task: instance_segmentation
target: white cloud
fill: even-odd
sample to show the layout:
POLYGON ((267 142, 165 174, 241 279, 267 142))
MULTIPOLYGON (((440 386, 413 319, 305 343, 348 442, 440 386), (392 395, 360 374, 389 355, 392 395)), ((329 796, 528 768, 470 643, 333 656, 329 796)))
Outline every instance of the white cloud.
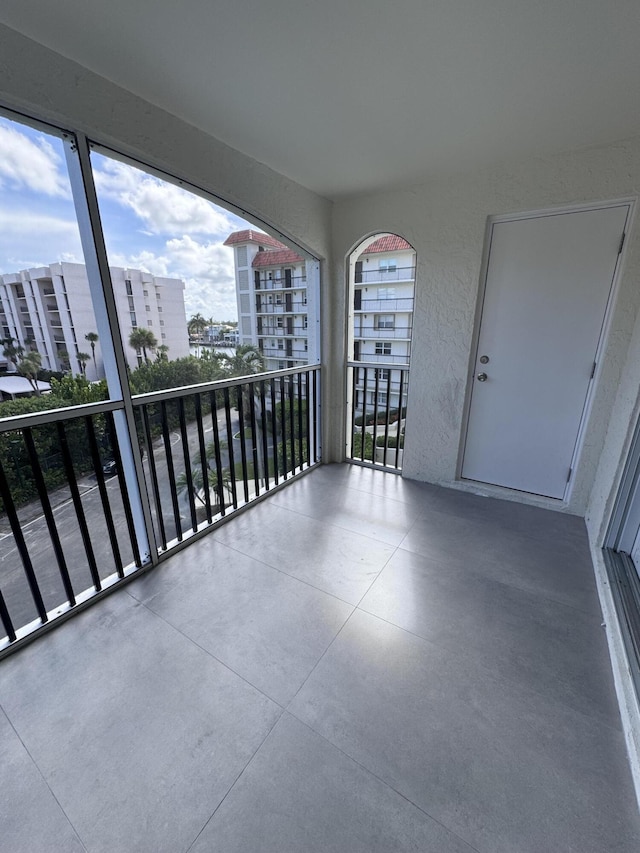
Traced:
POLYGON ((234 270, 231 252, 219 243, 199 243, 189 236, 167 240, 166 250, 175 265, 184 269, 195 276, 215 281, 227 280, 233 282, 234 276, 234 270))
POLYGON ((12 189, 26 189, 44 194, 48 196, 66 197, 70 195, 68 179, 62 168, 62 159, 48 140, 43 135, 32 139, 9 124, 0 121, 0 187, 7 185, 12 189))
POLYGON ((231 252, 218 243, 201 243, 190 237, 169 239, 165 244, 163 251, 158 254, 148 251, 128 255, 110 254, 110 265, 144 270, 154 275, 180 278, 185 281, 185 309, 188 317, 198 312, 207 317, 233 320, 237 315, 234 271, 231 252))
POLYGON ((123 163, 96 155, 95 180, 99 199, 101 195, 117 202, 135 213, 151 234, 179 235, 204 233, 225 238, 235 227, 234 222, 226 213, 204 199, 173 184, 168 183, 123 163))
POLYGON ((33 267, 46 265, 61 260, 84 263, 76 221, 29 210, 0 208, 0 272, 10 273, 33 267))
POLYGON ((184 277, 169 270, 170 263, 170 259, 162 255, 157 255, 150 251, 143 251, 136 254, 130 254, 126 255, 119 253, 109 255, 109 262, 111 266, 138 269, 150 273, 155 276, 166 276, 182 278, 184 277))
POLYGON ((201 313, 206 318, 212 318, 219 321, 237 319, 237 307, 235 289, 226 287, 214 290, 208 285, 200 281, 187 279, 185 291, 185 310, 187 318, 197 313, 201 313))

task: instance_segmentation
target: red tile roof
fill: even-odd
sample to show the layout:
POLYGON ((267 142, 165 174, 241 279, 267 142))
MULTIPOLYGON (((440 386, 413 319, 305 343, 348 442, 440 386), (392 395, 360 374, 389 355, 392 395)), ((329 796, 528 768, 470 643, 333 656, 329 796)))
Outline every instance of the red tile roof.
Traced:
POLYGON ((274 250, 259 252, 255 257, 252 263, 253 268, 261 267, 280 266, 302 262, 305 259, 292 250, 286 248, 282 250, 274 250))
POLYGON ((406 250, 412 250, 413 247, 404 239, 396 235, 388 235, 380 238, 373 243, 364 251, 360 254, 365 255, 372 253, 406 250))
POLYGON ((279 241, 272 237, 259 231, 246 230, 234 232, 225 240, 223 245, 228 246, 250 242, 275 249, 286 249, 287 247, 279 241))

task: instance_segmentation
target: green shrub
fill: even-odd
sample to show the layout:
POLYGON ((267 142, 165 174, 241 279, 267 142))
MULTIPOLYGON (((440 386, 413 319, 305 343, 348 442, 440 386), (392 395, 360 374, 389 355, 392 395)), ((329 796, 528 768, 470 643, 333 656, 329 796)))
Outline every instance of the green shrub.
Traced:
MULTIPOLYGON (((397 435, 389 435, 386 444, 388 448, 396 448, 398 445, 398 439, 397 435)), ((385 438, 384 434, 377 436, 376 441, 376 447, 384 447, 385 443, 385 438)), ((404 442, 404 435, 400 435, 399 448, 403 450, 404 442)))
MULTIPOLYGON (((389 410, 388 424, 392 424, 397 422, 399 413, 397 408, 389 410)), ((376 425, 384 425, 387 421, 386 411, 378 411, 376 425)), ((374 424, 375 414, 373 411, 366 414, 366 426, 371 426, 374 424)), ((363 416, 361 415, 355 418, 355 426, 363 426, 363 416)), ((402 408, 401 417, 403 420, 406 416, 406 406, 402 408)))
POLYGON ((363 446, 362 433, 356 433, 353 438, 352 453, 350 458, 357 459, 362 459, 370 461, 373 461, 373 439, 370 433, 364 433, 364 453, 363 450, 363 446))

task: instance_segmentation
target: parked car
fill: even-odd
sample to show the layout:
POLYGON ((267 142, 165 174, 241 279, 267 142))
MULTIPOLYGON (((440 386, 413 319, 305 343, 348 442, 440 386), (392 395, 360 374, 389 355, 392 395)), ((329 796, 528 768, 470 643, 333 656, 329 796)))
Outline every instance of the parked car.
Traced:
POLYGON ((106 460, 103 465, 102 468, 103 473, 108 476, 112 476, 116 474, 117 470, 116 468, 116 464, 115 460, 106 460))

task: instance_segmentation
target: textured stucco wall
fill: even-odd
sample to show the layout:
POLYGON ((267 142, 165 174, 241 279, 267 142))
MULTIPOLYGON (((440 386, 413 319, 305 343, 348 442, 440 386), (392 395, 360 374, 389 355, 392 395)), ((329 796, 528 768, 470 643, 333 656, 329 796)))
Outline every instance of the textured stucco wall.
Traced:
MULTIPOLYGON (((365 196, 335 203, 333 220, 335 280, 343 282, 336 290, 332 321, 335 328, 344 328, 344 259, 362 237, 378 230, 399 233, 417 249, 416 301, 409 410, 407 419, 404 470, 406 476, 444 484, 455 482, 462 433, 487 218, 494 215, 634 197, 640 187, 640 138, 615 144, 521 162, 404 190, 365 196)), ((623 400, 616 402, 617 389, 640 302, 640 238, 637 221, 627 239, 624 266, 605 353, 600 365, 594 400, 570 500, 564 510, 583 514, 588 506, 614 405, 623 414, 623 400)), ((603 491, 614 474, 612 458, 598 475, 598 490, 603 491)), ((331 436, 336 454, 341 446, 339 435, 331 436)), ((332 402, 336 423, 340 405, 336 398, 332 402)), ((525 495, 511 494, 514 499, 526 499, 525 495)))

